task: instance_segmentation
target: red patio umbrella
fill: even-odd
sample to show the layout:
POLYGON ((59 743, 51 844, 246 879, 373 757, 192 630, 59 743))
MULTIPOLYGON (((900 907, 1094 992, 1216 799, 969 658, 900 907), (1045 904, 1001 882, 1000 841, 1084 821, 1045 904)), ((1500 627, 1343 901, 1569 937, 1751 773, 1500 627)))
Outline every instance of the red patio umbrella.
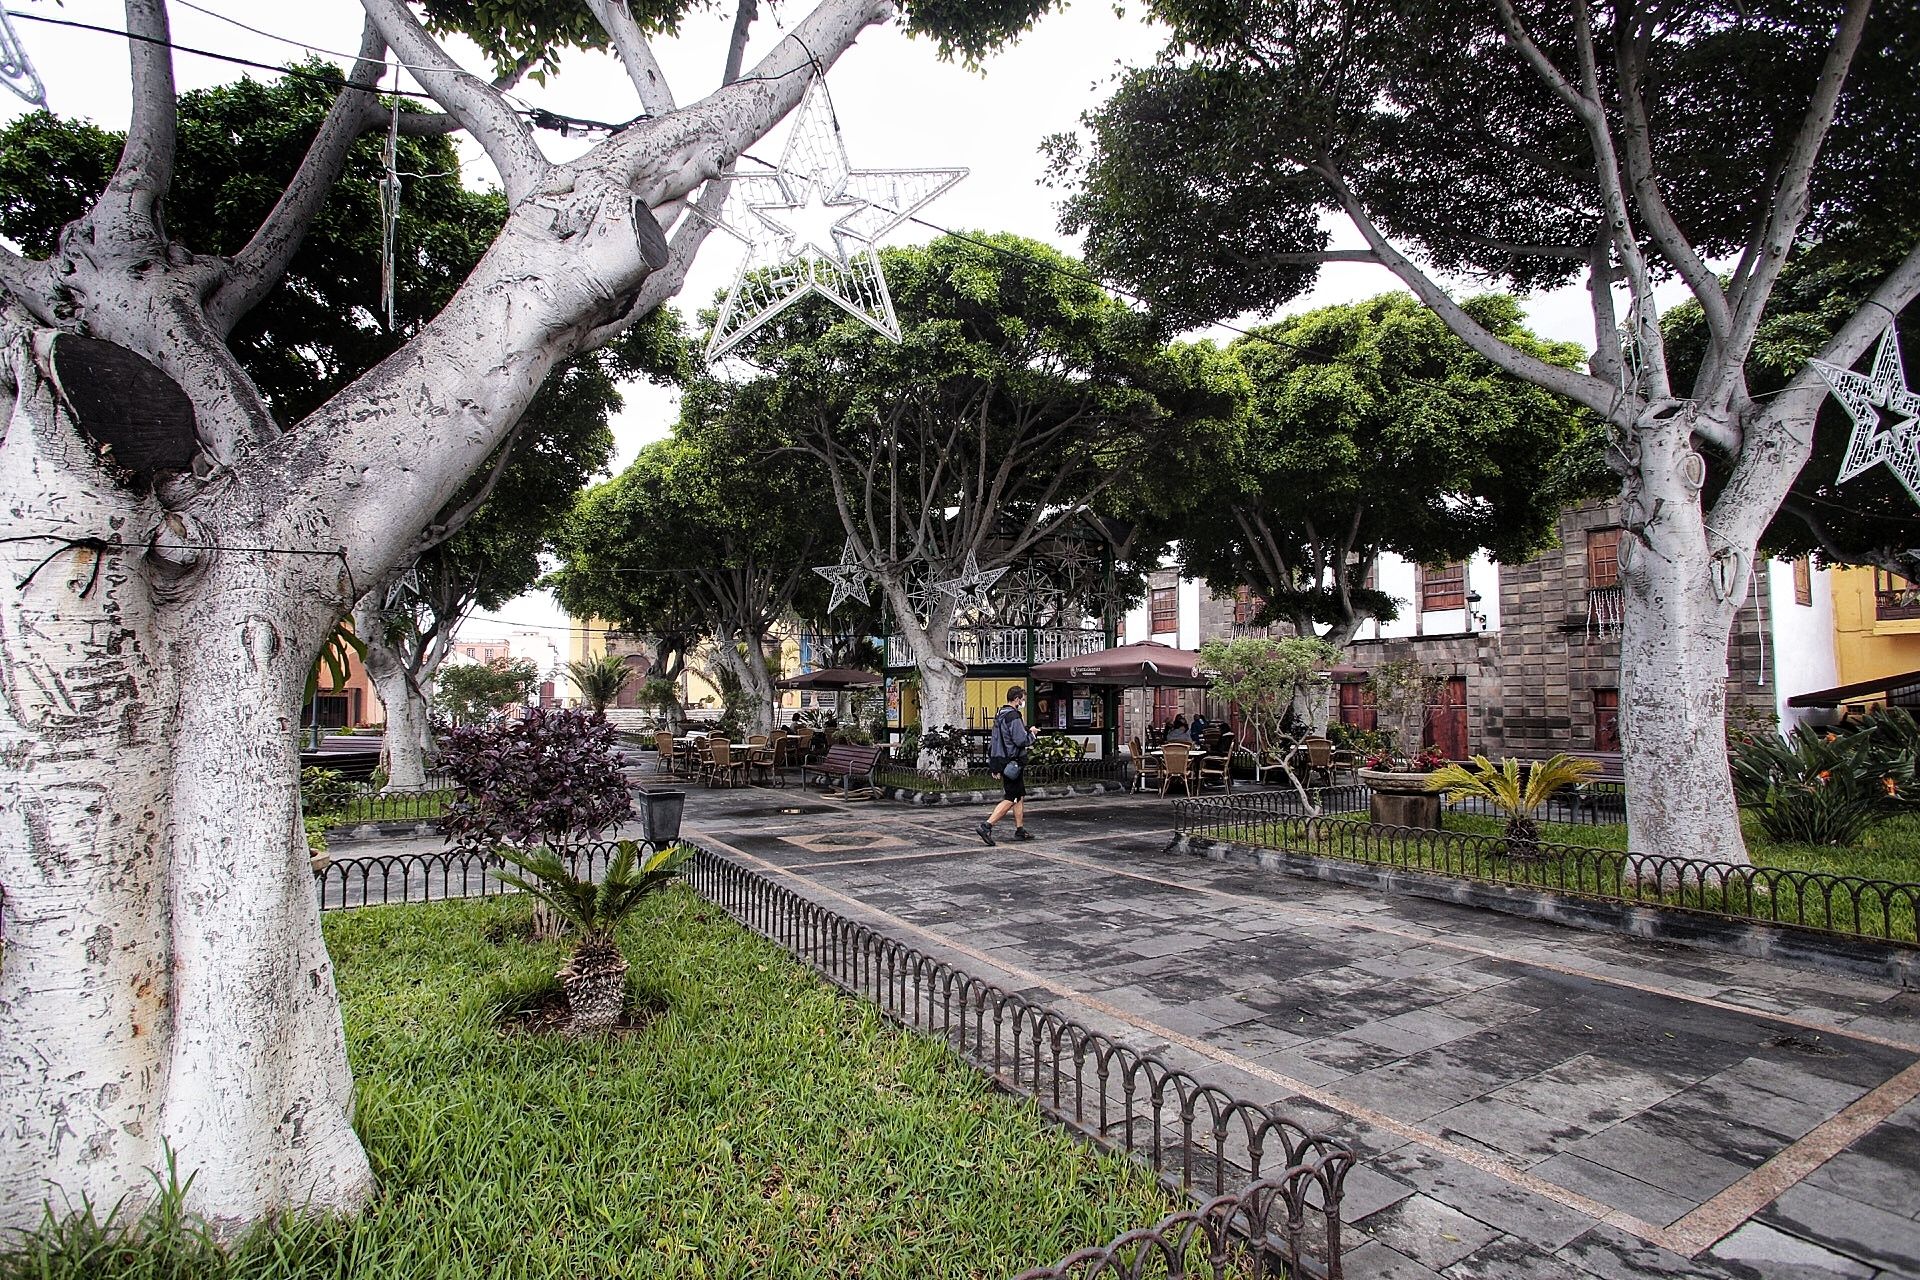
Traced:
POLYGON ((1108 685, 1132 688, 1163 687, 1199 688, 1209 685, 1210 679, 1198 671, 1198 653, 1155 642, 1146 641, 1039 664, 1029 669, 1032 680, 1069 684, 1108 685))

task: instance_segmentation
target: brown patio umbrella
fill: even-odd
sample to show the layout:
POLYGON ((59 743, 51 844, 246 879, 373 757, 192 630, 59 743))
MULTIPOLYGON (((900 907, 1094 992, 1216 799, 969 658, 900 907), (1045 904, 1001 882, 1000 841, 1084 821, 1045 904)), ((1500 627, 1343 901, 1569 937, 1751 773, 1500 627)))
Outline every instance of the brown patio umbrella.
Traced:
POLYGON ((784 690, 826 690, 835 691, 876 687, 883 682, 883 677, 875 673, 856 669, 826 668, 800 674, 777 681, 775 687, 784 690))
POLYGON ((1036 665, 1030 669, 1031 679, 1058 683, 1119 686, 1131 688, 1166 687, 1199 688, 1210 684, 1209 678, 1198 671, 1198 653, 1155 642, 1145 641, 1036 665))

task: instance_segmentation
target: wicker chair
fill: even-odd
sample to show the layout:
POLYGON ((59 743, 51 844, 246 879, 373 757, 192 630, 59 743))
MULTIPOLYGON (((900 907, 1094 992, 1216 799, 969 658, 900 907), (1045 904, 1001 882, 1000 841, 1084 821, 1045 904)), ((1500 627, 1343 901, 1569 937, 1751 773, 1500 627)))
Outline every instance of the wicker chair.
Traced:
POLYGON ((1169 743, 1162 748, 1162 770, 1159 794, 1163 797, 1167 795, 1171 784, 1178 782, 1186 795, 1193 795, 1192 784, 1188 770, 1191 747, 1183 743, 1169 743))
POLYGON ((1137 791, 1145 790, 1152 782, 1157 781, 1163 772, 1161 764, 1144 751, 1140 738, 1136 736, 1129 742, 1128 749, 1132 777, 1131 782, 1132 790, 1137 791))
POLYGON ((729 787, 737 785, 745 777, 746 759, 734 755, 732 745, 724 738, 711 738, 709 742, 709 756, 702 775, 706 785, 711 786, 723 783, 729 787))
POLYGON ((1203 789, 1210 782, 1217 782, 1229 793, 1232 787, 1232 757, 1236 748, 1234 735, 1229 733, 1218 736, 1214 749, 1200 759, 1199 782, 1203 789))
POLYGON ((655 739, 657 755, 655 768, 658 773, 672 775, 675 767, 675 747, 674 736, 670 730, 662 730, 655 733, 655 739))

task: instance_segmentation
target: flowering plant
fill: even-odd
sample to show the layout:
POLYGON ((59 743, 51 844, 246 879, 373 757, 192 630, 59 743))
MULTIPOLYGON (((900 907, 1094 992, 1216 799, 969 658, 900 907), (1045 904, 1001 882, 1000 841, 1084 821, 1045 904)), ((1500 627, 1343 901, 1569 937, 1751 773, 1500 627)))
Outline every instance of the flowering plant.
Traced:
POLYGON ((1428 746, 1412 757, 1405 757, 1393 751, 1385 751, 1368 755, 1365 759, 1366 768, 1376 771, 1425 773, 1431 772, 1448 764, 1447 757, 1435 746, 1428 746))

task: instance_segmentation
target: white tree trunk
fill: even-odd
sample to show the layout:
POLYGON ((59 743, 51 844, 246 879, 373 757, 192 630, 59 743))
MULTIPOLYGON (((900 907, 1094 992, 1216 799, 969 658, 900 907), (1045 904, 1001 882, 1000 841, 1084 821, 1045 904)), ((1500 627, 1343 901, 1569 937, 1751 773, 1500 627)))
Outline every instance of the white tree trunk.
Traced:
POLYGON ((191 1185, 186 1206, 226 1231, 278 1207, 354 1210, 371 1192, 371 1172, 350 1123, 351 1075, 298 815, 296 730, 305 679, 326 619, 300 615, 299 602, 318 598, 311 565, 292 557, 214 556, 188 587, 151 555, 71 546, 64 540, 104 534, 138 544, 162 519, 157 503, 118 488, 55 404, 18 329, 8 354, 19 392, 0 449, 0 501, 10 536, 48 535, 48 540, 0 543, 0 573, 12 589, 0 592, 0 868, 7 942, 0 989, 0 1229, 33 1227, 49 1202, 59 1209, 147 1197, 170 1148, 191 1185))
POLYGON ((1730 541, 1709 528, 1694 478, 1705 475, 1703 465, 1693 461, 1685 427, 1660 424, 1639 432, 1640 468, 1623 488, 1626 534, 1621 541, 1620 573, 1625 603, 1621 645, 1621 733, 1628 800, 1629 847, 1637 853, 1747 863, 1748 859, 1733 793, 1726 738, 1726 670, 1733 621, 1750 588, 1756 537, 1730 541))
MULTIPOLYGON (((376 661, 376 645, 369 640, 365 666, 385 711, 383 759, 389 790, 417 790, 426 786, 431 744, 431 712, 426 698, 401 662, 376 661)), ((386 656, 396 657, 387 649, 386 656)))

